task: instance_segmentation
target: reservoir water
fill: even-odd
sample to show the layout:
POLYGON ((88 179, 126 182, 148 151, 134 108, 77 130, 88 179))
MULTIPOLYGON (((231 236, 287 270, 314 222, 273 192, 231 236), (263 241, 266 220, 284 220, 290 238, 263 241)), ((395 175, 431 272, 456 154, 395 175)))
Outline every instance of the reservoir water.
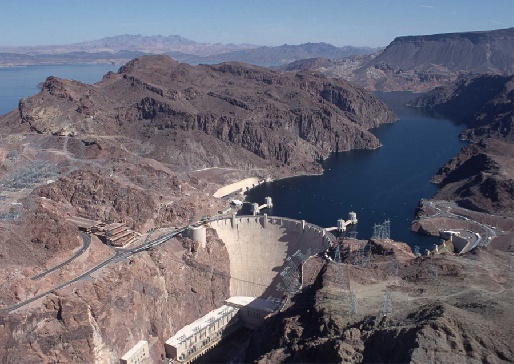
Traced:
MULTIPOLYGON (((267 214, 303 219, 324 227, 336 226, 336 219, 347 218, 348 212, 355 211, 359 220, 356 230, 360 239, 368 239, 372 234, 374 224, 391 219, 391 238, 406 242, 412 246, 431 247, 438 240, 411 233, 410 226, 418 201, 422 198, 430 198, 436 191, 436 186, 428 181, 438 169, 464 146, 464 142, 459 141, 458 135, 463 126, 446 119, 402 106, 406 101, 414 96, 409 93, 377 93, 397 113, 400 119, 397 123, 382 126, 371 131, 381 140, 383 147, 376 150, 359 150, 335 154, 323 162, 324 175, 295 177, 264 184, 252 190, 246 200, 263 204, 265 196, 272 196, 275 206, 267 214)), ((20 99, 38 93, 37 85, 51 75, 91 83, 98 82, 107 71, 116 71, 120 66, 99 64, 95 65, 58 65, 0 68, 0 116, 16 108, 20 99)))
POLYGON ((0 68, 0 116, 16 108, 20 99, 33 95, 39 92, 37 86, 40 82, 44 82, 48 76, 54 76, 66 79, 72 79, 86 83, 93 83, 101 80, 103 75, 111 71, 117 71, 120 66, 108 64, 96 64, 92 65, 49 65, 12 67, 0 68))
MULTIPOLYGON (((323 162, 324 174, 317 176, 303 176, 285 179, 263 184, 248 192, 247 201, 263 204, 265 196, 272 196, 274 207, 266 212, 271 215, 303 219, 324 227, 336 226, 339 218, 347 219, 349 211, 356 211, 359 223, 353 230, 357 231, 359 239, 369 239, 373 233, 373 226, 390 219, 391 239, 405 242, 413 247, 417 245, 422 249, 430 247, 439 240, 411 232, 410 225, 414 217, 415 208, 421 198, 431 198, 436 192, 438 187, 428 182, 441 166, 457 153, 466 144, 458 139, 458 134, 464 127, 448 119, 438 117, 421 111, 403 106, 404 103, 416 96, 410 93, 377 93, 397 114, 400 120, 394 124, 384 125, 371 131, 381 140, 383 146, 376 150, 357 150, 335 154, 323 162)), ((249 213, 249 206, 245 205, 243 213, 249 213)))

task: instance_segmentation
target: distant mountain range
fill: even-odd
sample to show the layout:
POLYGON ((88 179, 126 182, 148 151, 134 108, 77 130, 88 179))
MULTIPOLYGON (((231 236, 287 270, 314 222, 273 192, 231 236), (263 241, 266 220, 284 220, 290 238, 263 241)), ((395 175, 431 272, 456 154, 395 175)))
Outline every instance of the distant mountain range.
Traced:
POLYGON ((116 36, 102 38, 102 39, 62 45, 29 46, 19 47, 0 47, 0 53, 14 53, 32 55, 39 55, 46 54, 50 55, 63 54, 75 52, 99 53, 104 52, 115 54, 121 51, 137 51, 145 53, 158 54, 162 54, 170 52, 180 52, 193 55, 204 56, 229 52, 260 47, 255 45, 245 44, 236 45, 234 44, 223 44, 219 43, 213 44, 196 42, 178 35, 163 36, 159 35, 150 36, 134 35, 125 34, 116 36))
POLYGON ((229 61, 237 61, 264 66, 280 66, 304 58, 322 57, 327 58, 341 58, 357 54, 370 54, 376 52, 376 48, 347 46, 339 47, 324 43, 309 43, 297 45, 285 45, 274 47, 269 47, 245 44, 198 43, 178 35, 162 36, 120 35, 96 40, 64 45, 57 45, 26 47, 0 47, 0 66, 31 65, 37 64, 110 63, 122 64, 135 57, 146 54, 166 54, 181 62, 186 62, 192 64, 211 64, 229 61))
POLYGON ((371 90, 390 91, 427 91, 437 86, 444 85, 455 81, 461 77, 471 74, 499 74, 508 75, 514 73, 514 28, 487 31, 439 34, 431 35, 397 37, 384 49, 371 55, 356 55, 340 59, 305 59, 296 61, 279 69, 287 71, 298 71, 304 69, 312 69, 317 70, 330 77, 343 78, 371 90))

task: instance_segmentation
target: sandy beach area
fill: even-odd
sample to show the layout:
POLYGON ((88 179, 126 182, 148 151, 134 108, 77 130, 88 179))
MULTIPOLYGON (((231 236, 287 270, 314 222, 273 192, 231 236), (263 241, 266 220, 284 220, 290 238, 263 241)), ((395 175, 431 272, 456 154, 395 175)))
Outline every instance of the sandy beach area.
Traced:
POLYGON ((238 190, 242 189, 243 192, 246 192, 247 188, 251 188, 259 184, 259 179, 255 177, 250 177, 252 178, 247 178, 225 186, 217 190, 213 195, 215 197, 219 198, 238 191, 238 190))

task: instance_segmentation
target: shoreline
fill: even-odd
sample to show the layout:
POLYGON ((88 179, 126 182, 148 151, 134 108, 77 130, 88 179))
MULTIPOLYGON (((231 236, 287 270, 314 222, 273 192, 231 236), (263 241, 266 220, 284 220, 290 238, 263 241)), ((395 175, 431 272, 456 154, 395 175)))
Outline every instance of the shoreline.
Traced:
POLYGON ((324 174, 325 170, 320 173, 313 173, 292 175, 283 177, 273 178, 269 177, 264 179, 260 179, 256 177, 249 177, 221 187, 215 192, 212 196, 216 198, 221 198, 228 195, 238 192, 244 195, 249 191, 254 188, 262 184, 286 179, 299 177, 306 176, 320 176, 324 174))
POLYGON ((267 179, 261 180, 256 177, 249 177, 224 186, 218 189, 212 196, 216 198, 221 198, 236 192, 240 192, 245 193, 248 189, 265 182, 267 179))

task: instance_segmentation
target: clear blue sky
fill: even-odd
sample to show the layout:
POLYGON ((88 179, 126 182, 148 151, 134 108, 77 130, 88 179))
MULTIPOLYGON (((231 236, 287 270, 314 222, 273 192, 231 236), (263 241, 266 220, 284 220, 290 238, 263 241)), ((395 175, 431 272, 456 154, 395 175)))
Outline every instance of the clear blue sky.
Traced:
POLYGON ((103 37, 123 34, 162 35, 180 35, 198 42, 219 43, 249 43, 263 45, 295 44, 322 41, 336 45, 385 46, 397 36, 498 29, 514 27, 514 0, 275 0, 33 0, 0 0, 0 46, 63 44, 98 39, 103 37))

